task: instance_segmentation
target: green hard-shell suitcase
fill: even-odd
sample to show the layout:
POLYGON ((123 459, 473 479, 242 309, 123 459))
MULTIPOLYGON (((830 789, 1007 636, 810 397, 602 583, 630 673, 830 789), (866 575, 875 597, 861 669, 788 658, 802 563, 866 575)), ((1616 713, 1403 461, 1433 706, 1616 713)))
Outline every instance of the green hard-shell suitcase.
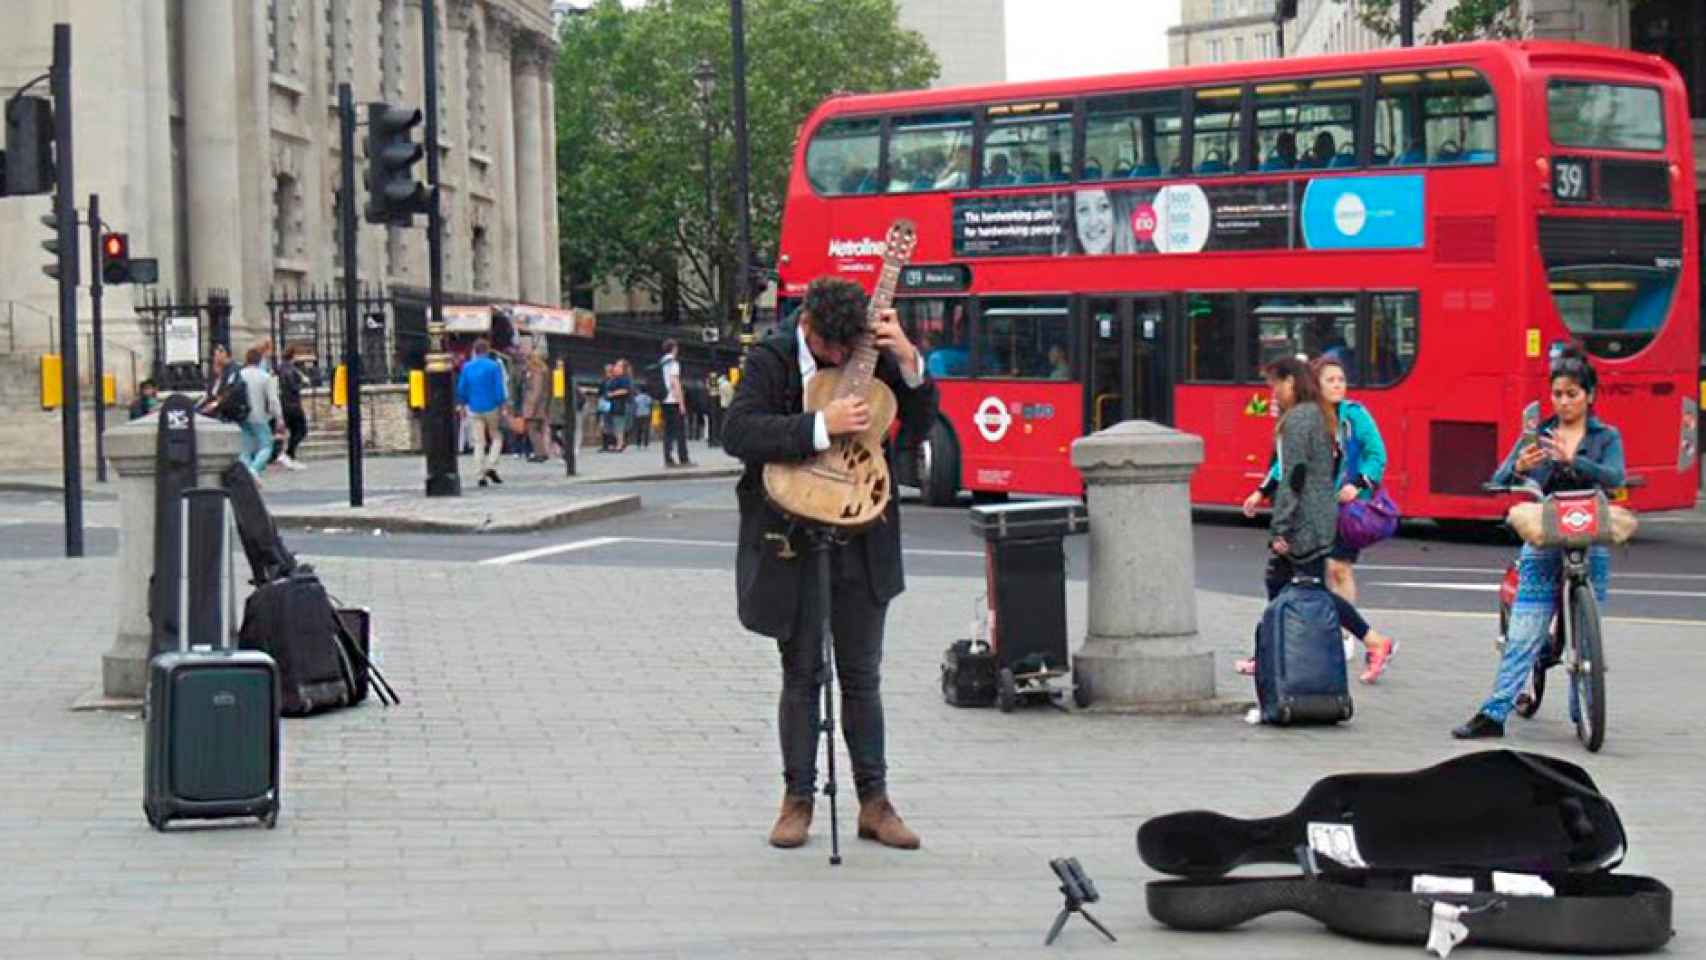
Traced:
POLYGON ((279 679, 275 661, 262 652, 236 650, 231 627, 234 583, 231 549, 232 518, 228 496, 222 489, 202 488, 185 491, 182 507, 178 649, 155 656, 150 663, 146 699, 144 812, 151 826, 162 832, 172 820, 256 817, 269 828, 275 826, 280 802, 280 758, 279 679))

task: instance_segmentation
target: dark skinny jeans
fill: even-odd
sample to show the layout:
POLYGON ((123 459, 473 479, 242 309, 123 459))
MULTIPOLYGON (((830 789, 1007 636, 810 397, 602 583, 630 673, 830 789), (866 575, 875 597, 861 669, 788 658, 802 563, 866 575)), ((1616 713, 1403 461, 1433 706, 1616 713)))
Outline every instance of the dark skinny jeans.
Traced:
MULTIPOLYGON (((1289 558, 1270 553, 1264 576, 1267 596, 1270 603, 1295 576, 1314 577, 1325 585, 1325 555, 1296 565, 1289 558)), ((1353 604, 1336 593, 1328 591, 1336 607, 1341 627, 1348 631, 1360 641, 1366 638, 1370 627, 1353 604)))

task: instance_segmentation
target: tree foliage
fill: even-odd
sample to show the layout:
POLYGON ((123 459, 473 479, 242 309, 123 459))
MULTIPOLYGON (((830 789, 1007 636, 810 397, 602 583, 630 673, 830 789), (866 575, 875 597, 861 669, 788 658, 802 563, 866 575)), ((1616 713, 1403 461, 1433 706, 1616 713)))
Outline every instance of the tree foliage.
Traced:
MULTIPOLYGON (((664 297, 675 292, 683 309, 697 322, 716 323, 728 317, 733 299, 723 278, 732 275, 737 227, 733 179, 731 39, 728 0, 659 0, 628 10, 617 0, 604 0, 564 22, 556 79, 559 221, 564 279, 599 284, 611 280, 664 297), (708 109, 702 108, 691 73, 702 58, 714 66, 718 78, 708 109), (702 157, 708 123, 711 137, 712 211, 707 215, 705 166, 702 157)), ((750 200, 753 246, 764 255, 774 254, 796 133, 813 107, 836 90, 860 92, 923 87, 937 74, 938 63, 920 35, 899 27, 896 0, 745 0, 750 200)))
MULTIPOLYGON (((1437 2, 1450 3, 1441 25, 1419 41, 1436 44, 1488 39, 1516 39, 1527 35, 1527 24, 1519 0, 1415 0, 1417 18, 1437 2)), ((1388 41, 1395 41, 1399 36, 1399 0, 1336 0, 1354 8, 1359 21, 1372 32, 1388 41)), ((1640 7, 1649 0, 1632 0, 1632 6, 1640 7)), ((1603 0, 1614 5, 1618 0, 1603 0)))

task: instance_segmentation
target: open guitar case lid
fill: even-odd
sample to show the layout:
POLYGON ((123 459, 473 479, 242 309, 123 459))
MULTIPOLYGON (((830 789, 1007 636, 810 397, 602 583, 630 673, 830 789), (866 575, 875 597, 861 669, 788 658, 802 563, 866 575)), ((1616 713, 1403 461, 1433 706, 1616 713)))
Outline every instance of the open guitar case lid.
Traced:
POLYGON ((1137 831, 1138 854, 1151 869, 1183 878, 1149 882, 1145 897, 1152 917, 1171 928, 1201 931, 1225 930, 1274 911, 1301 912, 1340 934, 1363 939, 1430 945, 1449 935, 1446 951, 1457 942, 1552 952, 1583 953, 1633 952, 1658 949, 1671 939, 1672 891, 1656 879, 1612 872, 1623 859, 1627 839, 1617 811, 1581 767, 1557 759, 1508 749, 1466 755, 1407 773, 1333 775, 1317 781, 1290 813, 1262 819, 1239 819, 1204 810, 1175 812, 1146 821, 1137 831), (1295 876, 1227 877, 1234 868, 1254 864, 1290 864, 1300 868, 1295 876))

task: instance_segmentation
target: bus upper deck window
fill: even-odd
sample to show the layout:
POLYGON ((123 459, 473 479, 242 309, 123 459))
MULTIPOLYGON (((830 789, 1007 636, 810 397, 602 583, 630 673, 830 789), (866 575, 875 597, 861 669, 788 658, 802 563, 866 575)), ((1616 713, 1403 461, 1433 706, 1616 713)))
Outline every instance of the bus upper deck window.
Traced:
POLYGON ((1362 79, 1356 76, 1266 83, 1256 85, 1256 134, 1259 157, 1259 171, 1339 169, 1357 166, 1357 135, 1362 79))
POLYGON ((1177 89, 1101 98, 1087 103, 1085 129, 1085 155, 1082 179, 1088 181, 1134 178, 1151 178, 1178 174, 1182 127, 1181 95, 1177 89))
POLYGON ((1652 87, 1554 79, 1548 86, 1547 95, 1550 134, 1554 144, 1565 146, 1638 151, 1661 151, 1666 142, 1662 100, 1659 90, 1652 87))
POLYGON ((1073 138, 1070 105, 1054 101, 1036 103, 1010 104, 989 107, 988 124, 984 137, 981 183, 986 186, 1067 182, 1071 179, 1073 166, 1073 138))
POLYGON ((941 189, 960 189, 968 186, 973 130, 971 114, 952 113, 899 118, 892 120, 888 148, 888 192, 914 192, 941 189))
POLYGON ((1194 169, 1198 174, 1221 174, 1233 172, 1240 167, 1239 147, 1242 88, 1231 86, 1195 90, 1192 142, 1194 169))
POLYGON ((824 195, 876 193, 879 162, 881 120, 874 118, 860 119, 832 120, 819 126, 807 147, 806 163, 808 179, 815 190, 824 195))
POLYGON ((1497 159, 1496 105, 1490 85, 1478 72, 1467 68, 1446 68, 1390 74, 1380 76, 1374 128, 1373 163, 1397 166, 1479 163, 1491 163, 1497 159))

